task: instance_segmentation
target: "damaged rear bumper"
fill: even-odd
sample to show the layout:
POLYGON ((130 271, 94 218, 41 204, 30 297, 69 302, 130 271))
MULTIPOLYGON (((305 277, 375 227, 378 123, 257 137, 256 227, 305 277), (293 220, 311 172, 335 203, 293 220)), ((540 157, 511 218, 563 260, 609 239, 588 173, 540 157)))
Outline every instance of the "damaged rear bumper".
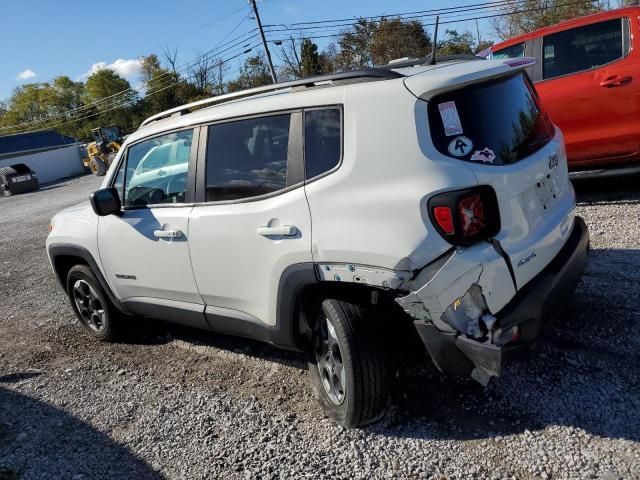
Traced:
POLYGON ((496 313, 492 316, 491 301, 482 289, 482 270, 477 282, 468 289, 465 295, 461 295, 437 318, 427 314, 417 315, 416 297, 411 295, 397 300, 413 318, 416 328, 436 366, 444 373, 455 375, 469 375, 485 385, 491 376, 499 375, 505 352, 529 342, 537 337, 544 322, 550 319, 574 292, 586 266, 589 237, 586 224, 580 217, 576 217, 573 228, 565 244, 553 260, 535 277, 523 287, 496 313), (469 315, 471 309, 484 309, 484 315, 476 315, 478 321, 474 324, 467 325, 467 331, 449 327, 455 324, 456 309, 469 315), (448 324, 444 329, 444 319, 448 324))

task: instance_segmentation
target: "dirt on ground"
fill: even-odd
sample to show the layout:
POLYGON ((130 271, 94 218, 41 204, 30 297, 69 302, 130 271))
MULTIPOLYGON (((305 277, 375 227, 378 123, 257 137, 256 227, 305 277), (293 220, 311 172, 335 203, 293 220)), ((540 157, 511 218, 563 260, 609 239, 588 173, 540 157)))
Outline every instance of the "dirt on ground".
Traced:
POLYGON ((577 183, 579 213, 589 224, 592 248, 588 268, 574 298, 534 344, 507 360, 502 376, 484 388, 471 380, 442 377, 427 360, 401 367, 394 374, 390 410, 381 422, 359 430, 345 430, 324 418, 310 387, 305 357, 246 340, 147 321, 136 322, 128 343, 104 344, 91 340, 75 319, 69 302, 50 269, 44 246, 48 221, 57 211, 85 200, 101 180, 86 176, 47 186, 37 192, 0 199, 0 479, 70 478, 75 480, 93 478, 453 478, 602 478, 640 478, 640 196, 638 177, 577 183))

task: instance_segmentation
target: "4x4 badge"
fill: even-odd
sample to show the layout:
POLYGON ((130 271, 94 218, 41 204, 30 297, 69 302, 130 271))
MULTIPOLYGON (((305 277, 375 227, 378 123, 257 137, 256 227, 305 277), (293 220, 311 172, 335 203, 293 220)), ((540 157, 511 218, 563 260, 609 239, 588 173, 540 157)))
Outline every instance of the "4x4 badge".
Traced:
POLYGON ((451 155, 460 157, 461 156, 465 156, 470 153, 473 147, 473 143, 468 137, 464 136, 458 136, 451 141, 448 147, 448 150, 451 155))

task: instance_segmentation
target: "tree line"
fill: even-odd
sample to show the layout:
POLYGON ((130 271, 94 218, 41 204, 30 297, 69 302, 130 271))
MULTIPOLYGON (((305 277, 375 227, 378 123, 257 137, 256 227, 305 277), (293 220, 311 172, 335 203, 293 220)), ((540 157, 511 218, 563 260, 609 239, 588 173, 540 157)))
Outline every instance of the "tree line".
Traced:
MULTIPOLYGON (((16 87, 8 101, 0 103, 0 135, 42 128, 54 127, 61 133, 83 140, 89 139, 91 128, 117 123, 126 133, 135 130, 143 119, 162 111, 200 99, 235 91, 270 84, 271 76, 263 52, 247 57, 234 78, 229 78, 230 66, 223 58, 202 54, 185 68, 178 65, 178 51, 165 49, 162 53, 141 57, 141 86, 134 89, 129 82, 110 69, 100 69, 83 81, 75 81, 67 76, 59 76, 48 82, 31 83, 16 87)), ((321 52, 312 40, 301 35, 293 35, 275 45, 279 81, 384 64, 394 59, 429 55, 433 47, 432 37, 420 21, 398 18, 384 18, 375 21, 359 19, 321 52)), ((493 20, 494 29, 500 38, 507 38, 567 19, 605 9, 600 1, 566 5, 564 0, 525 0, 502 7, 505 14, 493 20)), ((436 50, 438 55, 461 54, 475 54, 489 47, 494 42, 484 41, 469 32, 460 33, 454 29, 446 29, 437 41, 436 50)))

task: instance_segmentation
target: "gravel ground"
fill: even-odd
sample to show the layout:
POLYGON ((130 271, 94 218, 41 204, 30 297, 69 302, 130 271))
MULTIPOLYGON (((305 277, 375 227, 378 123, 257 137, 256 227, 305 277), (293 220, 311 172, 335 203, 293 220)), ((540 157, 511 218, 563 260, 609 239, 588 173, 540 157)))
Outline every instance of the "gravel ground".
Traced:
POLYGON ((427 361, 397 371, 390 411, 381 423, 359 430, 345 430, 324 419, 313 397, 303 357, 253 342, 149 322, 138 324, 132 342, 105 346, 90 340, 79 327, 49 268, 44 249, 48 220, 57 210, 83 200, 101 181, 90 175, 56 184, 31 194, 0 199, 0 480, 19 478, 290 478, 431 478, 435 479, 640 478, 640 309, 637 303, 640 286, 640 195, 637 177, 623 181, 579 183, 578 211, 589 223, 593 248, 588 269, 573 301, 532 346, 508 361, 503 376, 485 389, 472 381, 444 379, 427 361))

